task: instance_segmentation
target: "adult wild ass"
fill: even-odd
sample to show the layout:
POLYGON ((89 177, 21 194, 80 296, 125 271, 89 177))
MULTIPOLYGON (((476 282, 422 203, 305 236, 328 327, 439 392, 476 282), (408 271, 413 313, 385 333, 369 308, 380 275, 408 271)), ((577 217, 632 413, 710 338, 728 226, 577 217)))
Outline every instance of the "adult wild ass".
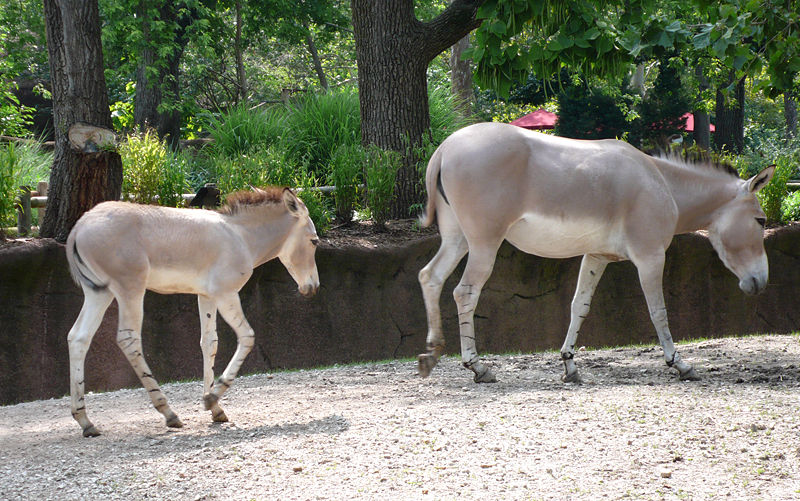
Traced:
POLYGON ((99 432, 87 417, 84 399, 84 360, 92 339, 110 302, 116 298, 119 311, 117 342, 148 393, 156 409, 163 414, 169 427, 182 427, 182 422, 169 406, 143 356, 141 336, 144 291, 197 294, 201 327, 201 347, 203 355, 204 403, 216 423, 228 420, 218 401, 231 385, 254 342, 254 333, 243 313, 238 292, 249 279, 254 268, 276 257, 284 264, 304 296, 312 296, 319 288, 319 279, 314 257, 318 239, 314 225, 303 202, 288 188, 269 188, 231 194, 225 206, 218 211, 158 207, 119 202, 101 203, 83 215, 70 233, 66 245, 67 258, 73 278, 82 287, 85 297, 82 309, 68 336, 70 359, 70 385, 72 414, 82 428, 84 436, 98 436, 99 432), (218 312, 237 334, 237 349, 222 375, 214 383, 213 366, 217 348, 216 316, 218 312))
POLYGON ((565 258, 583 255, 576 292, 571 304, 571 319, 561 354, 565 367, 564 382, 580 382, 574 359, 576 340, 597 285, 608 262, 630 260, 635 264, 651 317, 664 352, 667 365, 678 370, 681 379, 699 379, 692 366, 682 361, 674 346, 668 326, 662 283, 666 250, 675 234, 704 229, 723 263, 738 277, 740 289, 749 294, 759 293, 767 285, 768 265, 762 241, 765 217, 754 194, 769 182, 775 168, 769 167, 746 181, 735 174, 709 165, 691 165, 680 159, 650 157, 624 142, 613 140, 576 140, 541 134, 506 124, 486 123, 469 126, 448 137, 433 154, 425 174, 428 202, 422 225, 428 227, 436 216, 442 241, 437 254, 419 273, 428 319, 427 353, 419 355, 419 373, 424 377, 430 374, 443 350, 439 301, 443 283, 465 254, 469 253, 463 276, 453 292, 459 316, 462 362, 475 373, 475 382, 495 382, 495 375, 480 360, 476 351, 473 315, 481 290, 491 273, 499 246, 505 240, 525 252, 548 258, 565 258))

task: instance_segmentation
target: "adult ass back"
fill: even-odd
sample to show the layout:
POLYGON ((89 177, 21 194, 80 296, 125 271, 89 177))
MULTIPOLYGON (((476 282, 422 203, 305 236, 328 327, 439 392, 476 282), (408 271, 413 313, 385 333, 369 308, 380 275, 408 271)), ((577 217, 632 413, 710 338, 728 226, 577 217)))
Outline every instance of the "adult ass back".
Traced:
POLYGON ((437 254, 419 273, 428 319, 427 352, 419 356, 419 373, 427 377, 443 350, 439 304, 442 285, 464 255, 469 254, 463 276, 453 292, 459 316, 462 362, 475 373, 475 382, 494 382, 495 376, 480 360, 476 352, 473 316, 481 290, 492 271, 498 248, 505 239, 524 252, 550 258, 564 258, 583 255, 566 339, 561 349, 566 381, 580 381, 574 359, 576 339, 599 280, 609 261, 631 260, 637 268, 642 289, 668 365, 678 370, 681 379, 698 379, 696 371, 676 352, 668 325, 662 286, 665 252, 675 234, 704 229, 723 263, 739 278, 739 287, 748 294, 758 293, 767 285, 768 265, 763 243, 764 214, 754 194, 770 181, 775 168, 769 167, 746 181, 714 165, 694 165, 679 159, 650 157, 624 142, 615 140, 583 141, 542 134, 505 124, 487 123, 469 126, 448 137, 433 154, 425 175, 428 200, 423 225, 430 225, 436 216, 442 242, 437 254))
POLYGON ((141 334, 145 290, 161 293, 190 293, 197 294, 201 327, 201 347, 203 355, 204 402, 214 421, 227 421, 227 417, 217 401, 231 385, 254 342, 254 332, 243 314, 238 293, 251 276, 254 267, 278 257, 296 282, 302 295, 311 297, 319 288, 319 279, 314 257, 318 238, 306 207, 289 188, 269 188, 231 194, 225 206, 218 211, 158 207, 119 202, 102 202, 81 217, 69 235, 66 246, 67 258, 73 278, 82 287, 85 297, 82 309, 68 336, 70 359, 70 386, 72 414, 82 428, 84 436, 98 436, 99 432, 87 417, 84 399, 84 360, 92 339, 111 301, 117 299, 119 314, 117 342, 148 393, 156 409, 163 414, 169 427, 183 427, 182 422, 169 406, 143 356, 141 334), (217 348, 216 316, 218 312, 237 334, 237 349, 222 375, 214 383, 213 366, 217 348))

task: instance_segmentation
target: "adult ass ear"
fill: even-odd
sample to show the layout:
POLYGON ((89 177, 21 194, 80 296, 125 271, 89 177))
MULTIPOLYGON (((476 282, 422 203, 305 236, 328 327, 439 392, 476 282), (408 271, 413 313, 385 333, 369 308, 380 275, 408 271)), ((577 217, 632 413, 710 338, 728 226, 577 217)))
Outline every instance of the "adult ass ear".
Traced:
POLYGON ((775 171, 775 166, 774 164, 765 168, 760 172, 746 181, 745 186, 750 193, 756 193, 759 191, 769 183, 773 176, 775 171))
POLYGON ((283 192, 283 201, 289 212, 294 216, 299 218, 308 214, 308 210, 305 205, 288 186, 283 192))

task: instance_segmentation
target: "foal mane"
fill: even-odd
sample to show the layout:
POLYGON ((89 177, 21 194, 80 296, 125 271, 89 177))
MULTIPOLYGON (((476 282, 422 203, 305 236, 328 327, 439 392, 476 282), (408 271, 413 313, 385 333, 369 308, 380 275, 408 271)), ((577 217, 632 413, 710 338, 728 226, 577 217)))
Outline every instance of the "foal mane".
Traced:
POLYGON ((283 202, 283 197, 284 187, 271 186, 261 188, 257 188, 253 190, 243 190, 232 193, 226 197, 226 202, 217 212, 228 215, 235 215, 239 213, 244 209, 268 205, 276 205, 283 202))
POLYGON ((706 151, 695 148, 689 149, 684 148, 676 150, 660 151, 651 156, 658 158, 679 166, 687 168, 704 169, 723 173, 738 179, 740 178, 739 174, 735 168, 729 163, 722 160, 706 151))

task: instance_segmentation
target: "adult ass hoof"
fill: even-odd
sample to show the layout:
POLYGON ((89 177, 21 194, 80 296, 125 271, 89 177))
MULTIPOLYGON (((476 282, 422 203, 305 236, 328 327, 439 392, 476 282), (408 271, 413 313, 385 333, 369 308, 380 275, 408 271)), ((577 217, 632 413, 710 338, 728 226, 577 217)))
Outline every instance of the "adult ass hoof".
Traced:
POLYGON ((684 381, 698 381, 702 379, 696 372, 694 368, 690 367, 689 369, 681 373, 680 372, 679 380, 684 381))
POLYGON ((497 381, 496 375, 488 368, 484 367, 483 372, 476 372, 474 378, 474 383, 496 383, 497 381))
POLYGON ((96 437, 101 435, 100 431, 93 425, 91 425, 84 429, 83 429, 82 433, 83 437, 96 437))
POLYGON ((565 373, 561 378, 562 382, 567 383, 582 384, 583 382, 577 370, 570 373, 565 373))
POLYGON ((182 428, 184 425, 177 415, 173 414, 168 418, 166 420, 166 425, 171 428, 182 428))
POLYGON ((424 378, 428 377, 432 371, 433 368, 437 365, 438 361, 437 357, 428 353, 425 353, 418 355, 418 372, 421 377, 424 378))

